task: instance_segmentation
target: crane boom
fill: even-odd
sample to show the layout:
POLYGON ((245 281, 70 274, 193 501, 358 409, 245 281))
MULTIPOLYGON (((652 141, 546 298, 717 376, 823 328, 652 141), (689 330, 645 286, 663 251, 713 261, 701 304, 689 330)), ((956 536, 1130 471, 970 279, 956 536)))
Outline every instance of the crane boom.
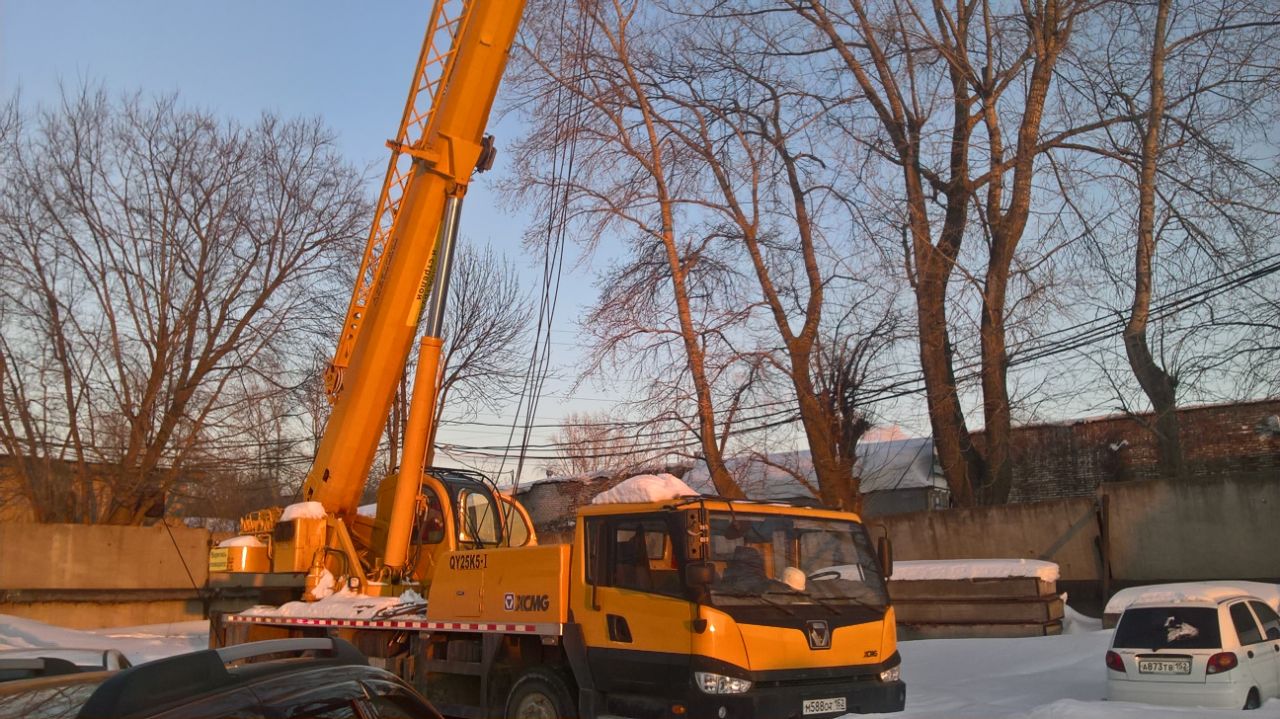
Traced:
MULTIPOLYGON (((321 502, 328 512, 339 517, 353 517, 372 463, 397 385, 408 358, 424 304, 433 285, 438 245, 451 243, 451 237, 441 237, 443 227, 456 228, 445 216, 454 214, 485 148, 484 132, 524 6, 524 0, 465 0, 461 4, 436 0, 397 138, 389 143, 392 153, 375 219, 327 383, 335 404, 303 488, 304 499, 321 502), (428 108, 421 107, 422 98, 431 98, 428 108)), ((402 468, 420 470, 422 457, 404 457, 402 468)))

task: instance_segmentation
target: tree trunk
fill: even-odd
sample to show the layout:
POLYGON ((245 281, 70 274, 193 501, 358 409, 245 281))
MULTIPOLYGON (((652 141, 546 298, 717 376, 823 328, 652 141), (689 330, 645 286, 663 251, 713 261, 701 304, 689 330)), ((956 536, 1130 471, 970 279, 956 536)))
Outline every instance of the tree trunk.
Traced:
POLYGON ((973 471, 980 463, 972 445, 958 396, 951 359, 951 350, 945 316, 945 292, 946 278, 930 268, 921 268, 916 294, 920 343, 920 357, 936 454, 954 500, 959 506, 972 506, 974 502, 973 471))
POLYGON ((1151 65, 1150 104, 1143 135, 1142 158, 1138 179, 1139 205, 1135 258, 1135 282, 1130 316, 1124 332, 1125 349, 1132 371, 1152 406, 1155 415, 1153 426, 1157 444, 1161 473, 1168 478, 1181 478, 1185 474, 1176 404, 1177 379, 1156 362, 1151 352, 1147 335, 1152 288, 1152 271, 1157 243, 1155 232, 1155 201, 1157 166, 1159 161, 1161 129, 1165 112, 1164 68, 1166 52, 1166 33, 1171 0, 1159 0, 1152 48, 1151 65))
POLYGON ((984 426, 984 477, 979 498, 981 504, 994 505, 1007 503, 1012 487, 1013 473, 1010 459, 1011 437, 1011 416, 1007 380, 1008 361, 1005 331, 1005 306, 1008 271, 989 271, 980 324, 984 426))

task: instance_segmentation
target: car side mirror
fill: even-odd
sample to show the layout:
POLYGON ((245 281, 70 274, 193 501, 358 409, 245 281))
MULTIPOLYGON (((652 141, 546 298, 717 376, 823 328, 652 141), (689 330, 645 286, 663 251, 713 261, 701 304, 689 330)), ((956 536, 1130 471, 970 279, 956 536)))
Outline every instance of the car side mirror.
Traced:
POLYGON ((891 577, 893 572, 893 555, 891 542, 887 536, 883 536, 879 538, 877 545, 877 551, 879 562, 883 577, 887 579, 891 577))

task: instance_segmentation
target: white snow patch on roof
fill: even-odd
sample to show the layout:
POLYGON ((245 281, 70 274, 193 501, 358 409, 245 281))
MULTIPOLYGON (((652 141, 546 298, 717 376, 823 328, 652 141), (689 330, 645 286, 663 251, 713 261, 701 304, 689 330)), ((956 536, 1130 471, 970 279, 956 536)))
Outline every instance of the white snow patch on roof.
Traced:
POLYGON ((1267 583, 1229 580, 1161 584, 1128 588, 1118 592, 1108 601, 1103 614, 1118 614, 1131 604, 1146 603, 1164 603, 1215 602, 1243 594, 1258 597, 1280 612, 1280 585, 1267 583))
POLYGON ((251 535, 240 535, 223 540, 219 542, 218 547, 265 547, 268 546, 255 536, 251 535))
POLYGON ((323 506, 320 502, 312 501, 290 504, 284 509, 279 521, 283 522, 298 519, 322 519, 326 517, 326 513, 323 506))
POLYGON ((950 580, 987 579, 1018 577, 1033 577, 1044 581, 1055 582, 1059 579, 1059 568, 1056 563, 1029 559, 968 559, 964 560, 911 560, 894 562, 891 580, 898 581, 950 580))
POLYGON ((610 489, 595 496, 591 504, 641 503, 665 501, 687 496, 697 496, 697 493, 681 480, 669 473, 638 475, 627 479, 610 489))

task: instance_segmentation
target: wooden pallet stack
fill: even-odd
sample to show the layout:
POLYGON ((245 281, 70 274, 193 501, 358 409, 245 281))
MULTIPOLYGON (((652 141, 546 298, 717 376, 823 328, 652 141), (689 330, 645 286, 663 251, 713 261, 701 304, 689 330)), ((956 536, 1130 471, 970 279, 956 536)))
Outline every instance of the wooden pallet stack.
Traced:
POLYGON ((1032 560, 945 560, 922 562, 898 562, 888 588, 896 611, 899 640, 946 638, 983 638, 1061 635, 1065 604, 1056 589, 1057 566, 1051 563, 1032 560))

